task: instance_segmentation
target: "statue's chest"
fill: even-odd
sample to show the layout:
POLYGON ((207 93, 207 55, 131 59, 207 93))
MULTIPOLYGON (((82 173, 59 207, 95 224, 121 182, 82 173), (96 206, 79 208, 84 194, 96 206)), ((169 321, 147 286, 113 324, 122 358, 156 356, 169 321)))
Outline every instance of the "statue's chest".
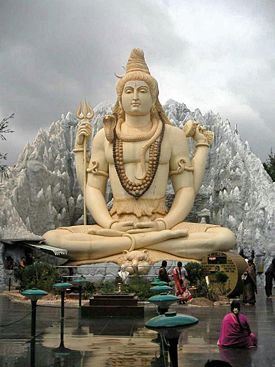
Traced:
MULTIPOLYGON (((123 142, 123 160, 124 164, 131 163, 136 163, 140 162, 143 153, 143 149, 146 143, 146 142, 142 141, 140 142, 123 142)), ((170 156, 170 150, 167 145, 163 139, 161 146, 159 163, 164 163, 169 162, 170 156)), ((108 164, 114 164, 113 151, 113 145, 109 143, 105 147, 105 154, 108 164)), ((147 149, 145 157, 145 161, 148 162, 149 160, 149 149, 147 149)))

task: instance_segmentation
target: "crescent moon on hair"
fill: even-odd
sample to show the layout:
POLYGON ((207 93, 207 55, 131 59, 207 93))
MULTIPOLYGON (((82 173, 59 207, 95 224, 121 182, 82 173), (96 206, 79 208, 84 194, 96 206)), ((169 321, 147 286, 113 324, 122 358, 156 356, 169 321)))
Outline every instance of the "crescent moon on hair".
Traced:
POLYGON ((124 75, 119 75, 116 73, 114 73, 114 74, 117 78, 122 79, 124 75))
MULTIPOLYGON (((117 78, 122 79, 125 74, 121 75, 120 75, 116 73, 113 74, 117 77, 117 78)), ((122 66, 122 68, 125 72, 126 70, 125 66, 122 66)))

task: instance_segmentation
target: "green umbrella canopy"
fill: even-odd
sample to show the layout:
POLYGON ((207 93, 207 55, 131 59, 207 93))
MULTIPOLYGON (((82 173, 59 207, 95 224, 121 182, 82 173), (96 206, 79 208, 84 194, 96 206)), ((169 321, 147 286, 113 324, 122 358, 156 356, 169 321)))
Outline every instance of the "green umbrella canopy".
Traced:
POLYGON ((170 294, 158 294, 160 295, 155 295, 149 298, 148 301, 157 305, 161 308, 167 308, 172 304, 178 301, 179 300, 178 297, 175 296, 170 294))
POLYGON ((189 315, 183 314, 178 314, 175 312, 167 312, 163 315, 160 315, 153 318, 146 322, 145 326, 150 329, 157 331, 161 331, 162 330, 175 328, 176 329, 183 329, 192 325, 196 324, 199 320, 195 317, 189 315))
POLYGON ((82 277, 80 278, 75 279, 72 281, 73 285, 77 286, 81 286, 86 284, 88 282, 86 278, 82 277))
POLYGON ((46 291, 35 288, 31 288, 33 289, 28 289, 21 292, 22 295, 32 300, 32 301, 36 301, 44 296, 48 294, 46 291))
POLYGON ((167 292, 168 292, 172 290, 173 290, 173 288, 167 285, 156 285, 158 286, 154 286, 150 288, 150 290, 156 293, 167 292))
POLYGON ((71 283, 63 282, 59 282, 61 283, 57 283, 53 284, 53 288, 54 288, 58 290, 64 290, 72 287, 73 285, 71 283))
POLYGON ((154 279, 151 283, 152 286, 158 286, 167 285, 167 282, 163 281, 162 281, 157 278, 158 279, 154 279))

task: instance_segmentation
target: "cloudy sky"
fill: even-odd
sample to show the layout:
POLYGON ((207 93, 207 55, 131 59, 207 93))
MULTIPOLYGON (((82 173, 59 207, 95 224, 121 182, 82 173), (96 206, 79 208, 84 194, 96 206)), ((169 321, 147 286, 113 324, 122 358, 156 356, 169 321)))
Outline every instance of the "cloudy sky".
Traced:
POLYGON ((237 125, 243 140, 247 140, 253 152, 265 161, 271 148, 275 149, 275 0, 267 0, 101 0, 0 0, 0 118, 15 112, 11 127, 16 131, 8 137, 8 143, 1 142, 0 151, 9 153, 9 163, 14 163, 19 153, 27 142, 32 142, 39 128, 48 128, 50 123, 69 111, 75 111, 81 99, 85 98, 93 105, 102 102, 114 102, 115 73, 121 73, 131 49, 135 47, 142 48, 152 73, 159 82, 161 103, 171 98, 184 103, 191 109, 199 108, 203 113, 211 110, 230 120, 232 126, 237 125))

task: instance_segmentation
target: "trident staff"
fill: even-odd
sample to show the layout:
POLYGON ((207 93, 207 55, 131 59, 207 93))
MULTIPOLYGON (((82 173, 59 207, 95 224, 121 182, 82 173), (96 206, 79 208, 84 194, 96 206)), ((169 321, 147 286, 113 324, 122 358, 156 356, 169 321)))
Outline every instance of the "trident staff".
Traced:
MULTIPOLYGON (((84 130, 83 133, 83 211, 84 225, 88 224, 87 223, 87 219, 86 200, 86 192, 87 170, 87 132, 86 134, 84 130)), ((94 115, 94 112, 91 106, 85 101, 80 103, 79 107, 76 114, 79 120, 79 125, 89 124, 92 119, 94 115)))

